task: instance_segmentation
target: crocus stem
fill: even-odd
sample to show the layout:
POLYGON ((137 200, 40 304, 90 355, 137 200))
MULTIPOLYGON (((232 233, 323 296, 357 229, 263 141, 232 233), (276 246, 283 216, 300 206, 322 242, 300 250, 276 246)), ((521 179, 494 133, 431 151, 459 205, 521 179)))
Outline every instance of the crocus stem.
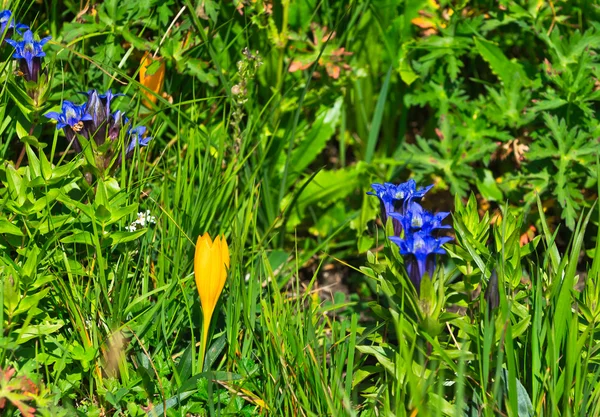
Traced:
POLYGON ((199 372, 203 372, 205 358, 208 338, 212 313, 207 311, 203 318, 203 327, 202 344, 202 348, 200 354, 199 360, 200 368, 199 372))

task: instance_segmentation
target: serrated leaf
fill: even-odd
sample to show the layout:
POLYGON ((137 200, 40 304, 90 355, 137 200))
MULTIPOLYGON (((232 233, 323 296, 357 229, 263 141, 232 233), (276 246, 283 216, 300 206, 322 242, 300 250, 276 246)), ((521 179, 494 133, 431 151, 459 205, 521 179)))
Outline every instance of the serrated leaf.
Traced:
POLYGON ((492 70, 505 85, 513 83, 524 84, 528 84, 529 81, 525 73, 520 65, 512 62, 507 58, 499 47, 489 41, 475 37, 474 39, 477 50, 482 57, 490 66, 492 70))
POLYGON ((420 77, 412 68, 408 56, 408 49, 406 45, 407 44, 403 44, 399 58, 398 71, 402 80, 408 85, 410 85, 420 77))

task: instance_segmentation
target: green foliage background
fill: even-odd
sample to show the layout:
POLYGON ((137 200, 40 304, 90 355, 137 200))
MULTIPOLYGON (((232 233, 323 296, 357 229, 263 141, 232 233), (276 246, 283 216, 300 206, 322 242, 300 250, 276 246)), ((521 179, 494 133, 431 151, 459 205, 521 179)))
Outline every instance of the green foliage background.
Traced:
MULTIPOLYGON (((599 415, 600 375, 598 347, 600 253, 596 242, 598 185, 600 5, 595 1, 298 0, 268 1, 78 1, 3 2, 40 37, 53 36, 45 48, 49 78, 47 93, 32 101, 11 57, 13 50, 6 42, 0 46, 0 305, 0 413, 27 416, 26 403, 40 415, 122 416, 251 415, 295 416, 456 415, 599 415), (378 217, 379 203, 365 194, 372 182, 399 182, 410 178, 422 185, 436 184, 423 204, 436 211, 453 211, 455 239, 435 276, 426 280, 419 297, 407 282, 398 251, 387 243, 378 217), (151 132, 152 142, 117 170, 98 170, 96 149, 69 153, 64 135, 44 115, 66 99, 82 104, 89 89, 126 93, 115 105, 151 132), (193 275, 194 241, 203 232, 224 233, 231 248, 231 271, 215 317, 208 356, 200 370, 198 342, 202 317, 193 275), (165 82, 158 93, 139 83, 140 63, 146 51, 164 63, 165 82), (157 221, 130 232, 128 227, 148 209, 157 221), (491 305, 489 288, 499 288, 497 305, 491 305)), ((147 69, 150 74, 162 71, 158 62, 147 69)))

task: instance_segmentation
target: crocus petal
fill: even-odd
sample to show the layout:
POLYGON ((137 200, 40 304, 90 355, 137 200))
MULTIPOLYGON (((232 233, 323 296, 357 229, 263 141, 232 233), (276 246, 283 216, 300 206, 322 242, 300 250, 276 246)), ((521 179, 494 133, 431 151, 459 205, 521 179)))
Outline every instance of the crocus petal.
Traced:
POLYGON ((210 265, 210 251, 212 244, 211 238, 206 234, 203 236, 199 237, 196 246, 194 262, 195 278, 203 309, 209 309, 210 299, 209 292, 207 289, 207 278, 210 273, 209 269, 210 265))
POLYGON ((194 266, 195 278, 202 307, 203 319, 202 353, 205 354, 211 319, 221 293, 225 284, 229 262, 229 252, 227 244, 223 236, 217 236, 213 242, 209 234, 205 233, 204 235, 199 237, 197 241, 194 259, 194 266))

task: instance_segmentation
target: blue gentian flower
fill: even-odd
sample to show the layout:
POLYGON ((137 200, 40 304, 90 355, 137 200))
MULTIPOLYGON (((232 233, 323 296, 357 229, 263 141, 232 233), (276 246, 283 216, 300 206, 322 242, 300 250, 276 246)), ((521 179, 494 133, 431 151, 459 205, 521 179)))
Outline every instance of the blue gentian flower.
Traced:
POLYGON ((384 226, 387 220, 387 213, 394 211, 394 204, 395 184, 388 183, 380 184, 376 183, 372 185, 374 192, 367 192, 368 195, 374 195, 378 197, 380 201, 381 210, 381 214, 384 226))
POLYGON ((426 231, 420 230, 416 232, 406 233, 404 238, 393 236, 389 240, 399 246, 401 255, 405 256, 405 260, 406 270, 409 278, 419 294, 421 280, 426 272, 431 278, 435 270, 436 262, 436 255, 443 255, 447 253, 441 246, 453 239, 450 237, 444 237, 436 238, 426 231))
POLYGON ((129 156, 132 154, 136 146, 143 147, 147 146, 152 139, 152 137, 143 137, 147 130, 145 126, 137 126, 139 127, 129 129, 128 134, 130 135, 131 139, 130 143, 126 151, 126 155, 129 156))
POLYGON ((9 39, 5 41, 15 48, 14 58, 19 60, 20 69, 27 81, 32 81, 37 82, 41 66, 42 58, 46 56, 42 48, 52 37, 47 37, 39 41, 34 41, 32 30, 27 30, 23 36, 23 40, 19 42, 9 39))
POLYGON ((399 213, 395 212, 389 213, 389 216, 400 222, 405 231, 409 231, 422 230, 431 233, 436 230, 443 229, 448 229, 452 226, 442 224, 443 220, 451 213, 445 212, 432 213, 426 210, 419 204, 413 201, 409 201, 404 207, 404 213, 399 213))
POLYGON ((50 112, 45 115, 48 118, 58 120, 57 128, 61 129, 68 126, 77 132, 81 131, 83 128, 83 122, 92 120, 92 116, 87 111, 87 103, 77 105, 65 99, 62 104, 62 113, 54 112, 50 112))
POLYGON ((425 196, 425 195, 433 186, 433 185, 417 190, 416 183, 413 179, 410 179, 406 182, 395 186, 394 194, 393 198, 397 200, 402 200, 406 201, 410 199, 419 199, 425 196))
POLYGON ((62 113, 50 112, 45 114, 46 118, 57 120, 57 129, 63 129, 68 140, 72 142, 76 151, 80 152, 81 148, 75 134, 78 133, 87 138, 89 134, 84 122, 92 121, 93 119, 91 115, 87 112, 87 103, 77 105, 65 99, 62 104, 62 113))
MULTIPOLYGON (((420 200, 434 186, 432 185, 421 189, 417 189, 415 180, 411 179, 406 182, 396 185, 391 183, 377 184, 379 183, 372 184, 373 192, 367 192, 367 194, 376 196, 380 199, 381 215, 384 226, 387 221, 388 214, 394 212, 403 214, 405 210, 405 205, 410 201, 420 200)), ((392 218, 395 236, 400 236, 402 229, 402 225, 397 218, 392 218)))
POLYGON ((104 143, 103 138, 106 133, 107 114, 104 106, 96 90, 90 90, 88 93, 88 100, 86 104, 88 113, 91 117, 91 120, 87 122, 89 131, 92 135, 98 144, 104 143))
POLYGON ((107 126, 111 124, 111 112, 110 105, 112 100, 116 97, 125 95, 123 94, 113 94, 110 89, 104 94, 99 94, 97 90, 93 89, 87 92, 88 97, 87 108, 89 113, 92 117, 92 121, 88 122, 88 128, 96 143, 99 145, 103 144, 106 140, 107 126))
POLYGON ((398 245, 400 253, 405 259, 405 265, 407 273, 417 292, 419 294, 421 281, 426 272, 431 277, 435 271, 436 255, 442 255, 446 253, 442 245, 453 239, 449 237, 437 237, 438 230, 451 228, 451 226, 443 224, 443 220, 448 216, 449 212, 432 213, 426 210, 418 203, 434 185, 418 189, 415 181, 411 179, 404 183, 396 185, 389 183, 372 185, 374 191, 366 194, 375 195, 380 199, 382 215, 384 222, 390 217, 394 227, 394 234, 389 240, 398 245))
POLYGON ((0 36, 8 30, 13 29, 19 34, 21 34, 21 31, 30 28, 26 25, 22 24, 15 21, 10 10, 2 10, 0 13, 0 36))
MULTIPOLYGON (((125 151, 125 158, 131 158, 135 150, 136 146, 143 147, 147 146, 152 139, 152 137, 143 137, 146 133, 147 129, 145 126, 140 126, 133 128, 129 127, 127 131, 127 136, 131 139, 125 151)), ((128 119, 119 112, 115 112, 115 122, 120 119, 121 121, 121 125, 118 130, 123 126, 129 123, 129 119, 128 119)), ((120 166, 122 162, 122 158, 120 154, 116 162, 116 167, 120 166)), ((114 138, 118 137, 118 133, 116 133, 114 138)))
POLYGON ((110 88, 103 94, 99 94, 98 90, 92 89, 86 93, 82 93, 88 95, 88 108, 90 108, 90 114, 94 113, 89 102, 93 101, 95 106, 102 106, 101 113, 107 119, 111 113, 111 103, 114 98, 122 96, 125 96, 125 94, 119 93, 114 94, 110 88))
POLYGON ((111 110, 110 105, 112 100, 117 97, 124 96, 126 95, 122 93, 119 93, 113 94, 111 89, 108 89, 105 94, 100 94, 99 97, 103 102, 105 106, 106 112, 107 114, 111 114, 111 110))

